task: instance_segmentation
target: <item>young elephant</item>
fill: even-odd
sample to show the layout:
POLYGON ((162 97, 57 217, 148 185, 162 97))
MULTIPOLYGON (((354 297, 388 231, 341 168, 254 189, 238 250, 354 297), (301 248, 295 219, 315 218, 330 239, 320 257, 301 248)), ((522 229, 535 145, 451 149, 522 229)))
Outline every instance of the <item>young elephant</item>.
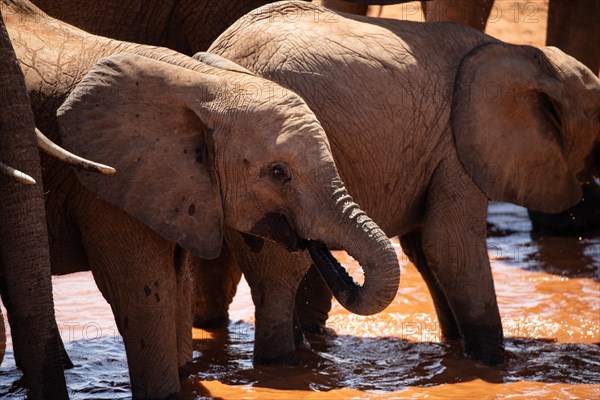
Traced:
POLYGON ((111 305, 127 354, 134 398, 164 398, 180 390, 178 373, 192 360, 189 267, 189 253, 209 259, 219 255, 225 228, 279 241, 292 252, 308 247, 326 271, 333 261, 326 246, 344 247, 363 263, 368 276, 363 286, 353 288, 356 308, 367 314, 382 310, 395 296, 399 279, 399 267, 391 244, 382 232, 349 197, 337 173, 325 133, 316 118, 299 96, 224 60, 227 68, 213 67, 166 49, 120 42, 91 35, 46 16, 26 1, 4 0, 0 3, 10 36, 20 62, 39 126, 82 155, 113 164, 118 172, 110 178, 72 170, 44 158, 44 187, 53 274, 91 269, 101 291, 111 305))
MULTIPOLYGON (((577 203, 581 197, 580 181, 587 180, 592 148, 600 139, 600 81, 584 65, 554 48, 536 48, 506 44, 473 29, 450 23, 418 23, 341 15, 334 21, 317 20, 318 7, 298 2, 284 2, 257 10, 240 20, 214 42, 211 50, 301 94, 326 129, 340 174, 356 200, 389 236, 399 235, 403 249, 419 269, 433 298, 444 338, 462 340, 465 354, 490 365, 503 362, 503 333, 486 246, 486 216, 488 199, 512 202, 540 211, 557 212, 577 203)), ((277 326, 280 330, 273 332, 271 320, 293 313, 293 299, 285 304, 280 299, 291 299, 300 281, 283 281, 269 276, 294 278, 308 270, 310 260, 290 257, 272 246, 258 254, 244 253, 243 243, 238 239, 238 258, 243 270, 262 277, 260 282, 249 281, 251 287, 258 283, 272 301, 256 303, 257 344, 270 358, 295 348, 291 326, 277 326), (292 267, 301 272, 290 275, 292 267)), ((298 308, 313 302, 311 293, 296 300, 298 308)))

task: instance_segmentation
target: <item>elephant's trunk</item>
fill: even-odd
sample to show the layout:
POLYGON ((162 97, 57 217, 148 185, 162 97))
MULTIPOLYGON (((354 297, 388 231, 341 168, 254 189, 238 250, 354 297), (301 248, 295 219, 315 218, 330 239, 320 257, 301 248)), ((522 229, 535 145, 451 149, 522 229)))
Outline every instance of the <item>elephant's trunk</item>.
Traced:
POLYGON ((334 196, 337 208, 341 208, 340 222, 331 225, 336 227, 333 232, 328 232, 327 236, 333 239, 333 243, 340 246, 359 262, 364 272, 364 282, 362 286, 355 283, 345 270, 336 260, 323 243, 316 241, 309 241, 308 248, 310 254, 318 269, 334 295, 343 307, 356 314, 363 315, 369 315, 377 313, 383 310, 393 301, 398 289, 400 277, 400 270, 397 257, 392 245, 385 234, 358 206, 347 193, 345 189, 339 189, 334 196))

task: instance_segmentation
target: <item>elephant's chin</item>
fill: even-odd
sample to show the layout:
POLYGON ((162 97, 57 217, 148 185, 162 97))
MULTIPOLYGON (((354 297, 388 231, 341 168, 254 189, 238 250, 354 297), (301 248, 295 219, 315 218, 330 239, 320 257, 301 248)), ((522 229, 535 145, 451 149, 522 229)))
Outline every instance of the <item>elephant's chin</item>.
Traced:
POLYGON ((285 216, 281 213, 271 212, 273 213, 268 213, 255 224, 249 233, 256 236, 273 241, 281 245, 291 252, 296 252, 306 249, 307 244, 307 240, 300 237, 292 227, 285 216))

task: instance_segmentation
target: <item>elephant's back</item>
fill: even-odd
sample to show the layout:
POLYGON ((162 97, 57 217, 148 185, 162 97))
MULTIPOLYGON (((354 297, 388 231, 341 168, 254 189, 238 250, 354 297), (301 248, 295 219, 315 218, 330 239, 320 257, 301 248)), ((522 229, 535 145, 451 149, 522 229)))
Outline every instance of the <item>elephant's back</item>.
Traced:
POLYGON ((302 61, 306 62, 310 55, 342 62, 353 56, 367 60, 378 60, 378 67, 398 70, 412 67, 424 73, 446 66, 457 66, 466 53, 478 45, 497 40, 474 29, 461 25, 447 22, 435 23, 424 23, 391 19, 376 18, 336 12, 305 1, 283 1, 258 8, 240 19, 212 43, 210 51, 238 60, 243 59, 246 65, 252 65, 259 74, 262 66, 277 65, 284 68, 287 63, 293 62, 296 55, 307 56, 302 61))
POLYGON ((408 222, 393 220, 413 209, 425 191, 425 176, 431 173, 439 161, 435 159, 435 147, 452 140, 449 128, 450 108, 455 71, 460 61, 459 56, 447 57, 440 53, 453 51, 442 41, 427 41, 428 34, 443 36, 449 27, 442 24, 423 24, 400 21, 388 21, 364 17, 348 18, 302 2, 285 2, 262 8, 239 21, 214 42, 211 51, 231 60, 258 74, 293 90, 302 96, 321 122, 332 146, 332 151, 341 176, 355 199, 378 223, 385 222, 382 227, 389 232, 408 222), (380 201, 383 196, 403 200, 402 204, 386 204, 380 201), (410 187, 411 195, 400 195, 410 187))

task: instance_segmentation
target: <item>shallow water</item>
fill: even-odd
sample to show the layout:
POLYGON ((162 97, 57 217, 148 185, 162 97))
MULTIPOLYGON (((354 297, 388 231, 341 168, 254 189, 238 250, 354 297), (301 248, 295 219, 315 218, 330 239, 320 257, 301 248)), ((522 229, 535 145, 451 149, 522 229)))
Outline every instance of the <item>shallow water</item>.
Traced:
MULTIPOLYGON (((397 248, 402 268, 402 280, 398 295, 392 305, 383 313, 369 317, 352 316, 335 303, 328 325, 338 334, 309 338, 313 350, 300 353, 300 365, 292 367, 253 367, 251 363, 253 339, 253 307, 247 286, 241 286, 232 307, 232 322, 227 330, 212 332, 196 330, 193 375, 183 382, 184 399, 220 398, 269 399, 389 399, 406 398, 483 399, 544 398, 563 399, 600 397, 600 236, 588 238, 532 238, 525 210, 514 205, 491 204, 489 220, 493 236, 487 240, 504 327, 508 360, 502 368, 487 368, 462 358, 456 348, 440 342, 435 313, 426 288, 418 273, 397 248)), ((69 353, 77 367, 67 372, 68 385, 73 399, 117 399, 130 397, 126 363, 122 342, 116 333, 110 309, 97 290, 90 273, 55 278, 55 293, 59 325, 69 353)), ((16 381, 19 376, 10 351, 0 370, 0 392, 10 398, 25 398, 16 381)), ((355 263, 341 253, 337 253, 347 266, 355 263)))

